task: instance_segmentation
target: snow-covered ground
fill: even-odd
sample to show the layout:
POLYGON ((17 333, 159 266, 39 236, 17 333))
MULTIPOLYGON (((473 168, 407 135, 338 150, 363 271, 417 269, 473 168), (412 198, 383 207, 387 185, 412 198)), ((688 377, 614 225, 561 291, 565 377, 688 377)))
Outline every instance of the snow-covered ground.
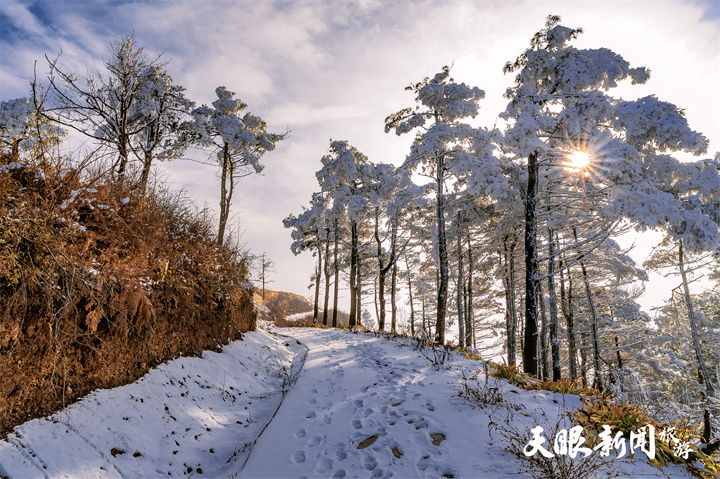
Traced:
MULTIPOLYGON (((159 367, 132 385, 96 392, 51 418, 31 421, 17 428, 7 441, 0 441, 0 474, 14 479, 37 478, 236 477, 240 478, 313 477, 477 478, 522 477, 520 461, 507 448, 499 428, 532 428, 538 425, 553 426, 561 409, 579 406, 578 397, 541 392, 525 392, 503 382, 490 382, 504 400, 483 409, 472 406, 459 397, 463 376, 478 368, 478 363, 454 356, 441 367, 434 366, 407 340, 390 341, 376 336, 345 331, 297 328, 276 330, 277 336, 261 331, 246 334, 244 339, 225 347, 222 353, 205 353, 202 358, 181 358, 159 367)), ((641 459, 615 461, 609 470, 633 477, 690 477, 680 466, 660 472, 641 459)))

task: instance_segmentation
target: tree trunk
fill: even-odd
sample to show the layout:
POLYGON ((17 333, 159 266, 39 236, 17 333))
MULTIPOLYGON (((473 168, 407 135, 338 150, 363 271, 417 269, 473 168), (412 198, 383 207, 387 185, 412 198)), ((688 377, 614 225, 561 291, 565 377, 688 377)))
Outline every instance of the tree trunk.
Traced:
POLYGON ((552 381, 558 381, 561 379, 560 343, 557 337, 557 302, 554 279, 555 270, 554 269, 554 246, 553 231, 548 228, 548 254, 549 258, 548 263, 548 302, 550 318, 549 333, 549 337, 551 350, 552 364, 552 381))
POLYGON ((516 335, 517 319, 515 295, 515 280, 514 251, 516 244, 514 238, 508 247, 508 237, 506 237, 503 244, 504 250, 506 269, 505 275, 506 323, 506 330, 507 338, 506 345, 508 357, 508 365, 512 366, 516 364, 516 335))
POLYGON ((528 156, 528 176, 527 195, 525 213, 525 244, 526 290, 523 358, 523 371, 532 375, 537 375, 537 287, 538 283, 537 274, 536 232, 537 226, 536 212, 537 208, 537 181, 538 177, 537 154, 533 153, 528 156))
POLYGON ((445 340, 445 322, 447 302, 448 268, 448 262, 445 227, 444 212, 444 194, 443 190, 444 172, 444 157, 441 155, 437 160, 437 172, 436 181, 437 193, 436 197, 437 207, 436 215, 438 238, 439 277, 437 297, 437 306, 435 342, 444 346, 445 340))
POLYGON ((382 254, 382 246, 379 233, 379 208, 375 207, 375 238, 377 246, 378 272, 378 287, 379 305, 378 328, 380 331, 384 331, 386 318, 386 306, 384 293, 385 277, 387 270, 383 263, 382 254))
MULTIPOLYGON (((564 272, 560 268, 560 284, 561 306, 562 312, 567 324, 568 340, 569 370, 570 378, 574 381, 577 377, 577 356, 576 339, 574 327, 574 310, 572 304, 572 282, 568 268, 568 286, 566 295, 565 279, 564 272)), ((562 262, 559 267, 562 268, 562 262)))
POLYGON ((262 293, 262 297, 263 303, 265 300, 265 294, 266 288, 265 290, 266 282, 266 258, 264 253, 263 253, 261 261, 261 273, 262 293))
MULTIPOLYGON (((599 391, 603 391, 603 382, 600 361, 599 344, 597 332, 597 316, 586 267, 584 260, 581 260, 580 262, 583 279, 591 320, 591 338, 593 350, 593 359, 595 375, 594 381, 594 385, 599 391)), ((573 233, 575 241, 578 242, 577 232, 576 228, 573 228, 573 233)))
POLYGON ((325 256, 324 270, 325 280, 324 304, 323 311, 323 325, 327 327, 328 321, 328 308, 329 304, 330 282, 329 262, 330 244, 330 230, 326 229, 325 256))
POLYGON ((356 325, 362 325, 362 285, 361 262, 361 258, 358 250, 356 262, 356 325))
POLYGON ((379 326, 379 321, 380 315, 379 315, 378 294, 378 276, 375 276, 374 281, 374 301, 376 316, 377 321, 378 319, 378 324, 379 326))
POLYGON ((411 337, 415 337, 414 318, 414 306, 412 293, 411 274, 408 261, 406 256, 406 263, 408 286, 409 301, 410 313, 410 327, 411 337))
POLYGON ((313 323, 318 323, 319 305, 319 290, 321 281, 322 269, 322 249, 321 244, 319 240, 319 234, 318 237, 318 246, 317 244, 318 259, 316 275, 315 288, 315 292, 313 314, 313 323))
POLYGON ((706 391, 705 418, 703 435, 708 445, 712 436, 710 416, 711 412, 711 398, 715 398, 715 393, 700 344, 697 329, 695 315, 688 283, 684 260, 684 246, 681 238, 678 242, 679 261, 678 264, 683 284, 684 298, 687 310, 691 328, 691 333, 696 354, 706 391))
POLYGON ((391 332, 396 332, 397 324, 397 307, 396 298, 397 276, 397 262, 393 261, 392 265, 391 282, 391 332))
POLYGON ((125 125, 121 125, 121 131, 118 137, 118 150, 119 154, 118 163, 117 177, 119 182, 123 182, 128 160, 128 141, 127 136, 124 132, 125 125))
POLYGON ((222 246, 224 242, 224 236, 230 208, 230 194, 228 186, 228 181, 230 181, 230 185, 232 185, 231 168, 231 159, 229 153, 229 144, 225 142, 222 155, 220 209, 219 225, 217 243, 218 246, 222 246))
POLYGON ((463 319, 463 309, 462 293, 464 281, 463 275, 462 252, 461 235, 458 227, 457 238, 457 256, 458 265, 456 295, 456 299, 458 319, 458 326, 459 330, 458 335, 458 344, 462 349, 465 345, 465 333, 463 319))
POLYGON ((337 217, 334 221, 334 298, 332 318, 332 327, 335 328, 337 327, 337 316, 338 296, 339 274, 338 251, 338 222, 337 217))
POLYGON ((351 250, 350 273, 350 300, 349 323, 350 328, 355 327, 356 323, 356 316, 357 312, 356 308, 357 304, 357 257, 358 253, 357 240, 357 223, 354 219, 351 223, 351 250))
POLYGON ((545 380, 548 376, 548 360, 546 339, 547 331, 547 317, 541 282, 538 282, 537 286, 538 290, 538 301, 540 309, 541 321, 541 325, 539 338, 540 348, 540 356, 538 377, 545 380))
POLYGON ((468 274, 466 294, 467 307, 465 317, 465 347, 473 347, 472 337, 474 336, 473 300, 473 291, 472 284, 473 268, 472 249, 470 237, 468 233, 467 238, 468 264, 468 274))
POLYGON ((429 336, 429 332, 426 315, 426 300, 424 296, 422 296, 422 318, 423 330, 425 334, 429 336))
POLYGON ((140 181, 140 191, 143 196, 146 193, 147 185, 149 179, 149 175, 153 158, 151 151, 144 151, 144 157, 143 168, 140 181))

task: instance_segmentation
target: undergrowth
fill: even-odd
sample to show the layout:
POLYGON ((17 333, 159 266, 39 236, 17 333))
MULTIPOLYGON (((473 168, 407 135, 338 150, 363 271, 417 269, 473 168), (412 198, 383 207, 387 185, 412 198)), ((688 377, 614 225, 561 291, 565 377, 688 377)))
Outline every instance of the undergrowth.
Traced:
POLYGON ((5 436, 15 424, 56 411, 95 388, 111 387, 133 381, 155 365, 182 354, 196 354, 241 337, 241 332, 254 329, 255 321, 245 257, 238 247, 216 246, 213 219, 203 215, 180 194, 156 187, 143 196, 133 189, 132 182, 109 181, 101 174, 76 165, 69 159, 43 158, 32 163, 4 155, 0 157, 0 241, 0 405, 2 416, 0 435, 5 436))

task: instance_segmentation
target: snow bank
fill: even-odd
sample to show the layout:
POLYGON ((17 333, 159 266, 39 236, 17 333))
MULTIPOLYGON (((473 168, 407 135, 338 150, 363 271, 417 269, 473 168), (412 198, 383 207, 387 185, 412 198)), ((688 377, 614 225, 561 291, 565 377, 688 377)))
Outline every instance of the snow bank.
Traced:
POLYGON ((287 389, 294 358, 295 368, 300 367, 307 351, 294 340, 284 341, 267 332, 258 331, 244 334, 244 339, 225 346, 221 353, 205 352, 201 358, 180 358, 155 368, 135 383, 114 389, 95 391, 77 403, 50 417, 31 421, 17 427, 7 440, 0 441, 0 474, 12 479, 53 478, 76 478, 183 477, 194 474, 209 477, 222 477, 226 469, 244 462, 256 439, 272 417, 282 400, 282 388, 287 389))

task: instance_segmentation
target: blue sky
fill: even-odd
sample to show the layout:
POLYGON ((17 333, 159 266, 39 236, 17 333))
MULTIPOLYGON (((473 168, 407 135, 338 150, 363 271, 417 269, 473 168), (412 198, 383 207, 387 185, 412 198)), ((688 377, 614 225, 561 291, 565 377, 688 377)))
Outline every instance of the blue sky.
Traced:
MULTIPOLYGON (((277 263, 274 287, 306 295, 314 258, 306 254, 296 258, 289 252, 290 233, 282 227, 281 220, 291 213, 298 214, 318 187, 314 175, 331 139, 346 139, 374 161, 399 164, 408 152, 410 139, 382 133, 385 116, 412 104, 412 97, 403 87, 438 72, 443 65, 453 64, 453 78, 487 91, 477 123, 491 127, 506 104, 502 95, 513 79, 502 74, 503 65, 521 53, 549 14, 559 14, 565 25, 585 29, 576 43, 577 47, 608 47, 636 66, 645 65, 652 70, 651 80, 644 86, 622 86, 617 94, 629 99, 654 94, 685 109, 690 125, 711 139, 710 153, 720 150, 720 16, 717 1, 461 1, 221 1, 26 1, 4 0, 0 14, 0 100, 27 96, 36 59, 40 76, 47 71, 43 55, 53 58, 62 51, 61 64, 79 73, 102 66, 109 42, 121 35, 133 33, 150 54, 163 53, 168 72, 198 104, 213 102, 214 88, 223 84, 249 104, 249 110, 265 119, 274 131, 292 130, 290 136, 265 158, 265 174, 241 179, 232 210, 245 229, 243 238, 255 253, 266 252, 277 263)), ((160 167, 161 173, 199 202, 217 210, 218 182, 214 167, 178 161, 160 167)))

